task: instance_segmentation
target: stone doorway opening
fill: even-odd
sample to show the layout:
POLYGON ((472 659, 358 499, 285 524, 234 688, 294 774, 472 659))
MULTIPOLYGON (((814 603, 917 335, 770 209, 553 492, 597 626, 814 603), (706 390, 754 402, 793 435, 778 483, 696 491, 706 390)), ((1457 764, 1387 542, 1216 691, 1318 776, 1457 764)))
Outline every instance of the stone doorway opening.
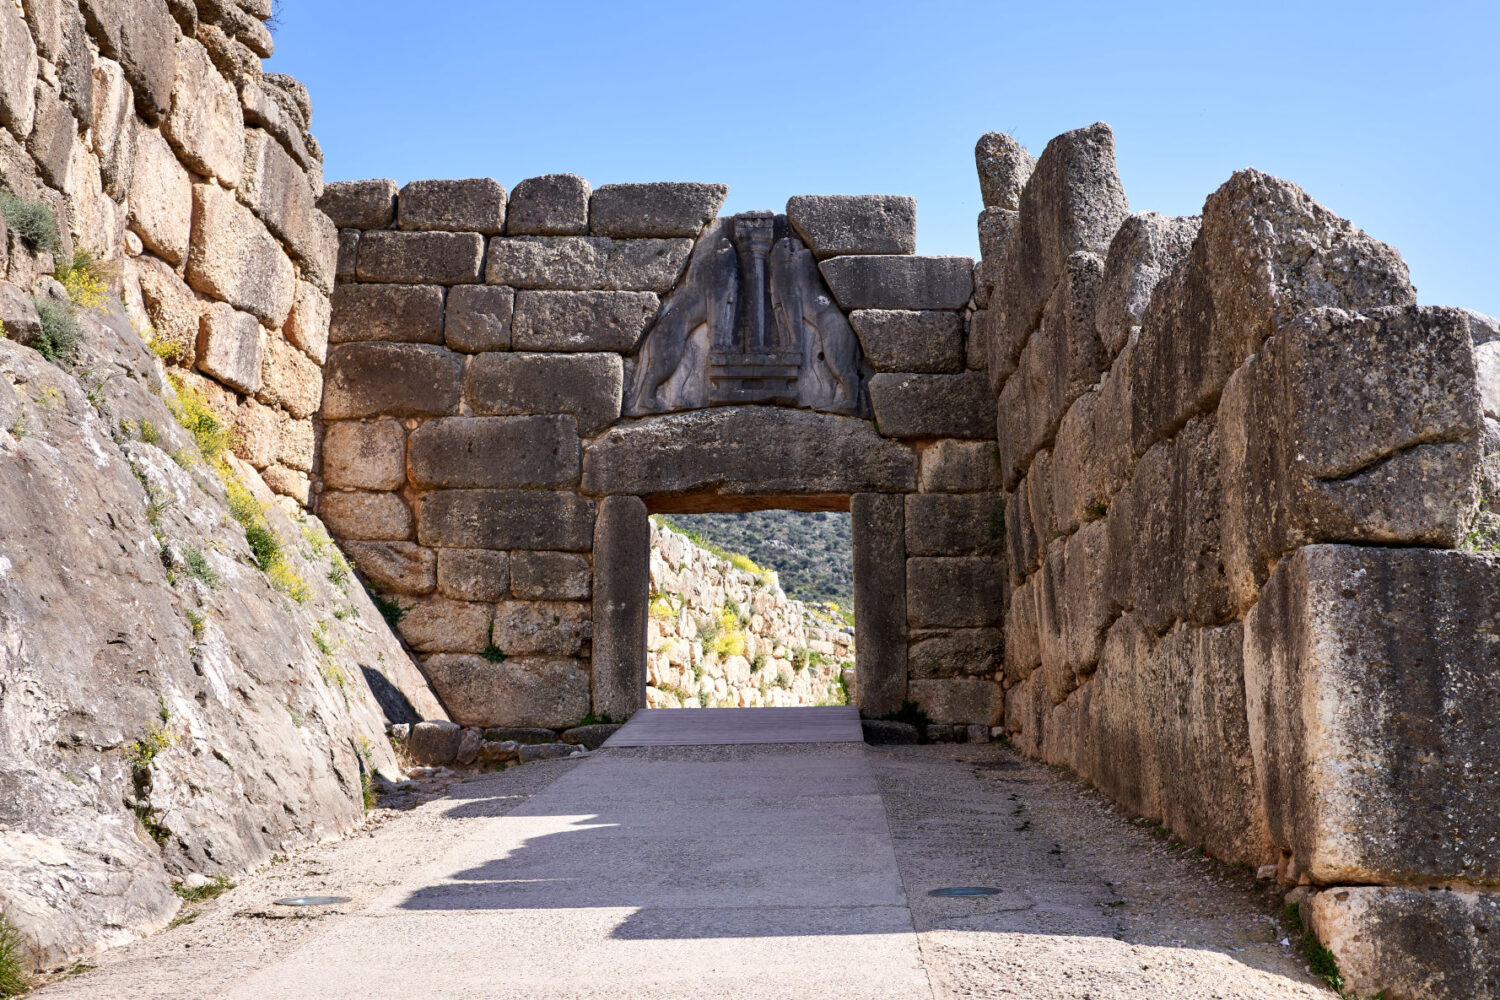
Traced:
POLYGON ((851 520, 846 499, 840 509, 811 511, 776 508, 714 512, 663 511, 651 514, 645 660, 647 708, 777 708, 854 705, 857 682, 851 520))

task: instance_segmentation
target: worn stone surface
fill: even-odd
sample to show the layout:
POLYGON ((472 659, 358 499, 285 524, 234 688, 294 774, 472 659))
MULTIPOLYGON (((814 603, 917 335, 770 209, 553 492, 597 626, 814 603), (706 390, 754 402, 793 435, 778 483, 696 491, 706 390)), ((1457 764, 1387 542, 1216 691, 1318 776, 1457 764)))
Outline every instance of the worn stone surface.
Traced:
POLYGON ((589 291, 643 291, 665 294, 682 273, 694 244, 689 239, 640 239, 618 240, 601 237, 567 236, 498 239, 490 242, 486 266, 486 282, 514 288, 589 291))
POLYGON ((614 427, 584 448, 583 491, 590 493, 713 494, 722 497, 750 496, 758 493, 791 497, 910 490, 916 486, 915 458, 909 448, 878 436, 867 421, 807 411, 756 407, 722 407, 654 417, 614 427))
POLYGON ((238 93, 213 64, 206 49, 195 39, 183 38, 178 42, 171 111, 162 121, 162 131, 186 164, 199 174, 213 177, 232 187, 240 182, 244 155, 244 120, 238 93))
POLYGON ((279 407, 297 421, 310 417, 318 408, 322 395, 322 369, 287 341, 277 335, 269 335, 265 338, 261 358, 261 378, 257 398, 266 405, 279 407))
POLYGON ((590 196, 592 192, 589 182, 575 174, 559 173, 528 178, 518 183, 510 195, 505 222, 507 235, 532 235, 543 236, 580 235, 588 232, 590 196))
POLYGON ((443 320, 444 339, 450 349, 470 353, 508 350, 511 345, 511 323, 514 304, 514 292, 509 287, 467 286, 455 286, 449 293, 443 320))
POLYGON ((325 373, 324 419, 340 419, 381 416, 439 416, 455 412, 458 408, 464 356, 434 346, 410 344, 372 343, 351 343, 331 349, 325 373))
POLYGON ((605 741, 622 727, 620 724, 589 724, 568 729, 560 734, 560 739, 564 742, 583 746, 591 750, 598 749, 605 741))
POLYGON ((858 679, 858 700, 863 716, 878 716, 898 711, 907 697, 908 675, 905 610, 908 600, 904 540, 904 504, 901 497, 862 492, 851 499, 851 526, 854 566, 854 612, 860 628, 856 657, 856 672, 858 679))
POLYGON ((717 184, 656 182, 603 185, 592 192, 589 210, 589 228, 592 235, 616 237, 695 237, 717 213, 728 191, 727 185, 717 184))
POLYGON ((323 480, 329 487, 377 490, 394 490, 405 484, 405 431, 399 420, 386 419, 367 422, 345 421, 330 423, 324 432, 322 444, 323 480))
POLYGON ((507 415, 531 413, 568 413, 576 418, 580 434, 589 438, 619 419, 623 386, 623 364, 619 355, 610 353, 589 353, 558 355, 539 353, 482 353, 475 357, 464 374, 463 402, 477 415, 507 415))
POLYGON ((849 322, 859 337, 866 361, 878 372, 957 373, 964 370, 964 332, 961 316, 955 312, 861 309, 850 313, 849 322))
POLYGON ((548 491, 446 490, 429 494, 422 499, 419 538, 422 544, 463 548, 510 548, 588 551, 593 541, 594 502, 574 494, 548 491))
POLYGON ((56 89, 43 81, 36 87, 36 111, 33 129, 27 140, 27 148, 43 180, 57 189, 71 190, 73 186, 70 170, 73 147, 78 135, 78 124, 69 107, 56 89))
POLYGON ((913 679, 941 679, 966 676, 995 679, 1003 667, 1003 631, 998 628, 966 628, 940 631, 921 631, 913 633, 907 654, 908 670, 913 679))
POLYGON ((1000 486, 998 471, 998 457, 994 444, 989 442, 942 439, 922 448, 919 460, 919 485, 922 492, 940 492, 955 493, 999 490, 1000 486))
POLYGON ((494 625, 491 641, 508 655, 524 655, 541 654, 575 656, 583 652, 592 635, 593 624, 589 605, 585 602, 512 600, 499 602, 494 608, 494 625))
POLYGON ((955 375, 935 375, 882 373, 872 377, 869 383, 870 398, 879 432, 889 436, 905 438, 987 438, 993 435, 996 423, 996 404, 982 373, 968 373, 955 375))
POLYGON ((914 254, 916 249, 916 199, 909 196, 883 195, 803 195, 790 198, 786 206, 787 221, 819 260, 838 255, 861 254, 914 254))
POLYGON ((998 725, 1003 717, 1003 693, 999 684, 991 680, 969 679, 914 679, 909 684, 910 698, 937 724, 976 724, 986 726, 998 725))
POLYGON ((435 766, 449 765, 455 761, 463 735, 463 727, 446 719, 422 721, 412 725, 406 747, 414 762, 422 765, 435 766))
POLYGON ((241 195, 251 208, 284 243, 294 258, 302 263, 304 275, 325 291, 332 291, 336 267, 337 235, 335 227, 316 207, 312 187, 302 169, 268 133, 252 129, 245 132, 243 177, 240 186, 241 195))
POLYGON ((132 230, 139 235, 145 246, 171 264, 180 264, 187 254, 191 233, 191 218, 193 202, 191 178, 160 133, 150 129, 134 130, 134 161, 129 203, 129 220, 132 230))
POLYGON ((193 187, 192 233, 185 274, 186 281, 193 288, 261 318, 272 328, 280 328, 290 311, 295 293, 295 270, 275 239, 252 213, 237 202, 233 194, 213 185, 199 184, 193 187))
POLYGON ((338 286, 333 293, 329 337, 334 344, 362 341, 392 341, 435 344, 444 344, 444 290, 440 285, 362 284, 345 283, 338 286))
POLYGON ((580 448, 575 420, 569 415, 497 417, 448 417, 423 423, 409 434, 408 471, 410 481, 420 488, 513 488, 532 489, 565 487, 578 483, 580 448))
POLYGON ((968 304, 973 291, 973 260, 967 257, 931 256, 867 255, 842 257, 826 260, 820 266, 821 272, 834 296, 844 309, 957 310, 968 304))
POLYGON ((35 83, 38 72, 38 59, 36 45, 21 13, 14 5, 6 5, 0 12, 0 122, 18 138, 25 139, 32 132, 35 116, 35 83))
POLYGON ((650 525, 644 503, 636 496, 609 496, 600 501, 594 535, 593 707, 597 713, 624 720, 646 705, 647 598, 650 567, 650 525))
POLYGON ((494 236, 505 230, 506 194, 504 187, 492 179, 475 178, 462 180, 423 180, 410 182, 401 189, 397 203, 396 225, 403 230, 434 230, 450 232, 470 232, 494 236))
POLYGON ((1170 218, 1151 211, 1130 215, 1122 224, 1110 243, 1096 307, 1095 324, 1100 340, 1111 357, 1117 354, 1131 336, 1139 331, 1152 292, 1165 273, 1185 258, 1198 233, 1199 221, 1196 217, 1170 218))
POLYGON ((417 595, 431 593, 436 587, 436 557, 432 551, 408 542, 360 542, 346 541, 342 546, 364 580, 382 593, 417 595))
POLYGON ((333 182, 326 185, 317 206, 328 215, 337 227, 359 229, 385 229, 394 221, 398 188, 394 180, 384 179, 333 182))
MULTIPOLYGON (((409 647, 419 653, 479 653, 487 647, 494 610, 491 604, 463 602, 431 596, 400 603, 405 611, 396 627, 409 647)), ((448 694, 429 665, 424 660, 424 671, 452 715, 455 710, 448 694)))
POLYGON ((906 495, 905 502, 906 552, 910 556, 945 555, 966 555, 989 549, 999 550, 1003 517, 1003 501, 997 494, 972 494, 954 495, 922 493, 906 495))
POLYGON ((646 292, 577 292, 521 290, 516 296, 512 328, 512 342, 516 350, 543 351, 633 351, 656 313, 660 301, 655 294, 646 292))
POLYGON ((484 237, 477 233, 427 232, 404 232, 379 230, 364 232, 359 241, 356 268, 358 280, 364 282, 426 283, 446 285, 480 282, 484 251, 484 237))
POLYGON ((532 600, 587 600, 591 594, 592 569, 588 561, 582 556, 570 553, 524 551, 514 553, 511 562, 511 588, 516 597, 532 600))
POLYGON ((223 383, 242 392, 253 393, 260 389, 262 381, 262 360, 263 340, 262 329, 255 316, 239 311, 224 303, 213 303, 203 312, 196 354, 198 368, 223 383))
POLYGON ((398 494, 385 492, 326 492, 320 496, 318 507, 320 515, 337 538, 348 540, 400 541, 410 539, 413 528, 413 517, 410 507, 398 494))
POLYGON ((981 136, 976 145, 975 155, 982 200, 987 209, 1017 210, 1020 206, 1020 194, 1035 168, 1036 162, 1020 143, 1006 133, 992 132, 981 136))
POLYGON ((1000 625, 1003 613, 1000 566, 992 559, 973 557, 911 557, 906 561, 906 592, 909 626, 914 627, 967 627, 1000 625))
POLYGON ((437 586, 444 596, 458 600, 497 602, 509 589, 510 554, 482 549, 441 549, 437 556, 437 586))
POLYGON ((306 282, 298 281, 292 308, 282 330, 288 339, 314 361, 321 365, 326 361, 332 313, 331 301, 320 289, 306 282))

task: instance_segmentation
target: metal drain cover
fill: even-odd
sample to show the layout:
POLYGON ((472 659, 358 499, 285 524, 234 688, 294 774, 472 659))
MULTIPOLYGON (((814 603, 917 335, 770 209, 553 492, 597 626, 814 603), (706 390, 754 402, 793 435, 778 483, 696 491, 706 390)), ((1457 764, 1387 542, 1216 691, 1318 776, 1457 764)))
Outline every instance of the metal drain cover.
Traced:
POLYGON ((993 887, 969 886, 960 886, 958 887, 948 887, 931 890, 928 894, 935 897, 979 897, 1000 894, 1003 890, 993 887))
POLYGON ((274 900, 276 905, 287 906, 314 906, 340 904, 350 902, 351 897, 333 896, 300 896, 274 900))

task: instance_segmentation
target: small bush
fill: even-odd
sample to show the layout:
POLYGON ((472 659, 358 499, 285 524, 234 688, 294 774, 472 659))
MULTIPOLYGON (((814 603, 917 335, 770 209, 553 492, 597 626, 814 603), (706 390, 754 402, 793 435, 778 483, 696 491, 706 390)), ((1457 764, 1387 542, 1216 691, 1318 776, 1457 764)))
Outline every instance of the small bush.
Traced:
POLYGON ((32 345, 47 360, 55 362, 65 359, 74 353, 79 337, 79 329, 76 319, 63 304, 42 296, 38 296, 33 299, 41 324, 41 334, 32 345))
POLYGON ((195 391, 181 377, 169 377, 178 398, 172 412, 174 416, 193 438, 204 458, 211 462, 216 462, 234 446, 234 430, 222 423, 218 416, 210 407, 204 397, 195 391))
POLYGON ((127 751, 127 757, 135 771, 143 771, 152 766, 156 757, 165 750, 176 744, 177 740, 175 734, 162 726, 152 724, 143 737, 131 744, 127 751))
POLYGON ((488 661, 494 663, 500 663, 506 660, 507 656, 494 641, 494 625, 492 621, 489 627, 487 647, 480 654, 488 661))
POLYGON ((0 912, 0 998, 18 997, 31 989, 31 983, 21 963, 21 954, 23 942, 19 933, 9 921, 0 912))
POLYGON ((401 620, 406 616, 408 609, 402 606, 397 599, 378 594, 371 594, 372 602, 391 628, 396 628, 401 620))
POLYGON ((218 578, 216 573, 209 565, 205 557, 199 550, 192 548, 184 548, 183 553, 183 558, 189 575, 199 580, 211 588, 217 584, 218 578))
POLYGON ((174 890, 184 901, 195 903, 213 899, 234 888, 236 884, 223 876, 217 876, 206 884, 193 888, 189 888, 180 883, 174 886, 174 890))
POLYGON ((51 207, 43 202, 25 199, 11 191, 0 189, 0 216, 4 217, 8 229, 17 233, 33 251, 55 253, 61 248, 56 216, 51 207))
POLYGON ((87 310, 101 312, 105 309, 107 299, 109 266, 96 259, 89 250, 77 249, 70 264, 55 271, 55 277, 63 286, 75 306, 87 310))

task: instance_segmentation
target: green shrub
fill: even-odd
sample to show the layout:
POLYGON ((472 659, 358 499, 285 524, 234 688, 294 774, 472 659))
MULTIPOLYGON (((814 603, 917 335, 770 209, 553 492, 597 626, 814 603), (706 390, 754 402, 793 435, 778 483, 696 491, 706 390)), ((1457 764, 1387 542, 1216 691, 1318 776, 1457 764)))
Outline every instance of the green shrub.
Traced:
POLYGON ((174 886, 175 893, 188 902, 201 902, 216 898, 235 887, 235 883, 223 876, 217 876, 206 884, 193 888, 189 888, 180 883, 174 886))
POLYGON ((105 310, 108 292, 108 278, 111 267, 95 258, 89 250, 77 249, 70 263, 56 270, 54 276, 63 286, 75 306, 87 310, 101 312, 105 310))
POLYGON ((65 305, 43 296, 37 296, 33 299, 41 324, 41 334, 32 345, 47 360, 56 362, 72 355, 75 351, 79 335, 79 328, 75 318, 65 305))
POLYGON ((189 575, 199 580, 211 588, 217 584, 218 576, 208 563, 205 556, 198 550, 193 548, 184 548, 183 557, 189 575))
POLYGON ((371 598, 375 606, 390 627, 395 628, 407 613, 407 609, 402 606, 396 598, 390 598, 380 594, 372 593, 371 598))
POLYGON ((8 190, 0 189, 0 216, 4 217, 8 229, 17 233, 33 251, 56 253, 61 247, 56 216, 51 207, 42 202, 25 199, 8 190))

